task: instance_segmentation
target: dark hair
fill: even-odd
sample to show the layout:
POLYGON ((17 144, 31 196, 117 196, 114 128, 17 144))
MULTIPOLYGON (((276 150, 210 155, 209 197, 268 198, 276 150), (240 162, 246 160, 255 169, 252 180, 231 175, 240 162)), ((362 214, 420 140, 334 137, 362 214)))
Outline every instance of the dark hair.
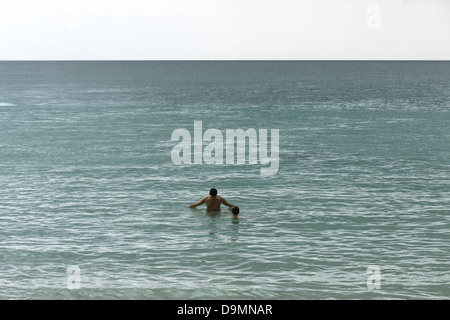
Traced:
POLYGON ((234 215, 238 215, 239 213, 239 207, 235 206, 233 206, 231 210, 234 215))
POLYGON ((211 188, 209 194, 212 196, 216 196, 217 194, 217 189, 213 188, 211 188))

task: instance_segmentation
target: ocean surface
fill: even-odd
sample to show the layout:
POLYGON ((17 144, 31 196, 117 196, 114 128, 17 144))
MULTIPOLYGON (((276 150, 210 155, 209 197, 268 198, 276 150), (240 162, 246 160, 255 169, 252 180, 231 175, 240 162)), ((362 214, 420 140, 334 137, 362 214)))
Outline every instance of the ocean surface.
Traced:
POLYGON ((0 299, 450 299, 450 62, 421 62, 169 61, 99 62, 0 62, 0 299), (174 164, 170 154, 178 142, 170 139, 175 129, 184 128, 194 137, 194 121, 202 121, 203 131, 217 129, 225 135, 226 129, 279 129, 279 168, 277 174, 261 176, 262 164, 174 164), (219 213, 206 213, 204 205, 193 210, 186 207, 206 196, 213 186, 230 202, 240 207, 240 219, 232 219, 227 206, 219 213))

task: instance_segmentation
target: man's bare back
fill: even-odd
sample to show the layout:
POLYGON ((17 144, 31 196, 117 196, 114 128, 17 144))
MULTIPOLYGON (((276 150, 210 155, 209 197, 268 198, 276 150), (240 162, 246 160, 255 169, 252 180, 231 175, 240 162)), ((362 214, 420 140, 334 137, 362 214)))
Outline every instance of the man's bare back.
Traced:
POLYGON ((210 190, 210 194, 199 201, 189 206, 189 208, 194 208, 200 205, 205 204, 206 204, 206 210, 209 211, 220 211, 220 207, 222 203, 223 204, 229 207, 233 207, 234 205, 228 202, 222 197, 218 195, 217 194, 217 190, 213 188, 210 190))

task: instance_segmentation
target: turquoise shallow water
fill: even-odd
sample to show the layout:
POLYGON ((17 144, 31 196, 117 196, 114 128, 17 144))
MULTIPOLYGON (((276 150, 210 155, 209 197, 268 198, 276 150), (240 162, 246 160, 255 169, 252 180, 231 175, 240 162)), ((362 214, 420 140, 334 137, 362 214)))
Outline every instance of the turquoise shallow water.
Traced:
POLYGON ((0 299, 397 299, 450 299, 450 62, 0 62, 0 299), (279 129, 279 172, 266 178, 260 175, 261 165, 173 165, 171 133, 181 127, 193 132, 194 121, 202 121, 203 129, 279 129), (243 218, 232 220, 226 208, 222 214, 206 214, 203 206, 191 211, 186 206, 204 197, 212 186, 226 199, 240 207, 243 218), (79 266, 80 289, 68 289, 67 267, 79 266), (380 268, 380 289, 368 289, 369 266, 380 268))

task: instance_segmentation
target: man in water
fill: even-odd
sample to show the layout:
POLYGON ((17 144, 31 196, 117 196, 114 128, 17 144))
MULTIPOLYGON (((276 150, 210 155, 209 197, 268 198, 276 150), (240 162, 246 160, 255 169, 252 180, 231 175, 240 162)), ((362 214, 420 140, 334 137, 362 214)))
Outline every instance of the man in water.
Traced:
POLYGON ((189 208, 194 208, 205 203, 206 205, 206 211, 216 211, 216 212, 220 211, 220 205, 223 204, 231 208, 235 206, 234 205, 228 202, 222 197, 218 195, 217 194, 217 189, 213 188, 211 188, 208 196, 205 197, 199 201, 189 206, 189 208))

